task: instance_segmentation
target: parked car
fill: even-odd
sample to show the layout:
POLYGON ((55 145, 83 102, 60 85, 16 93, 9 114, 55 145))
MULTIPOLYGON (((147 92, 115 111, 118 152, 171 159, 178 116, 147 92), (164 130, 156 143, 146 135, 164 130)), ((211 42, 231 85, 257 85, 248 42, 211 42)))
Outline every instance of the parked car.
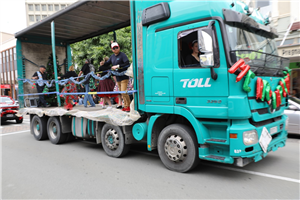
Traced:
POLYGON ((290 97, 289 100, 289 104, 288 109, 286 109, 284 113, 289 117, 288 124, 288 133, 296 134, 300 134, 300 99, 299 99, 295 97, 290 97))
POLYGON ((19 105, 17 104, 16 103, 11 97, 7 96, 0 96, 0 107, 1 119, 1 123, 7 120, 16 120, 16 123, 22 123, 23 121, 23 117, 20 117, 16 116, 16 112, 17 113, 19 109, 19 105))

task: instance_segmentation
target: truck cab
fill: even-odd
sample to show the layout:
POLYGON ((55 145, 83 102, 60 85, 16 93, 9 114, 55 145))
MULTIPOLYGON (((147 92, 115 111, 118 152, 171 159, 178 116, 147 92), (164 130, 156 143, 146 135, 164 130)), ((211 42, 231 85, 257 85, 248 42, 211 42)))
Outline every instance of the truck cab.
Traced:
MULTIPOLYGON (((277 35, 275 30, 266 23, 257 10, 250 12, 247 5, 238 1, 229 1, 215 2, 211 1, 187 2, 172 1, 163 3, 157 2, 145 2, 133 1, 131 3, 134 65, 138 93, 135 97, 136 106, 139 111, 146 113, 148 118, 147 127, 148 151, 157 148, 160 154, 165 154, 166 158, 161 159, 168 168, 178 169, 174 168, 174 163, 182 162, 181 157, 182 148, 176 147, 167 139, 160 141, 161 130, 173 124, 181 124, 190 128, 187 132, 192 131, 196 138, 198 157, 201 159, 243 166, 253 161, 257 162, 267 155, 269 151, 274 151, 285 145, 287 134, 285 125, 287 118, 283 113, 287 105, 287 96, 281 96, 280 105, 257 98, 257 79, 259 78, 270 86, 271 91, 275 91, 284 75, 285 67, 288 67, 289 61, 278 56, 274 39, 277 35), (237 82, 237 75, 242 72, 238 70, 234 73, 228 73, 229 69, 242 58, 246 64, 250 66, 252 77, 249 82, 245 84, 245 77, 237 82), (198 40, 200 64, 188 65, 185 58, 192 53, 191 44, 194 40, 198 40), (268 139, 261 135, 268 131, 268 139), (270 144, 263 144, 267 140, 271 140, 270 144), (248 87, 247 92, 242 87, 248 87), (161 142, 163 147, 158 147, 161 142)), ((170 140, 180 144, 179 138, 170 140)), ((166 138, 177 136, 171 133, 166 138)))

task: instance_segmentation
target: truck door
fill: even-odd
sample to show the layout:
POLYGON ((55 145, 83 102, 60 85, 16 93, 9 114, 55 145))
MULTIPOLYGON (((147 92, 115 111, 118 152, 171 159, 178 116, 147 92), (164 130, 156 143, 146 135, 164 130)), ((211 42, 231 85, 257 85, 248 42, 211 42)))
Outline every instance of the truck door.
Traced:
POLYGON ((213 26, 213 32, 214 36, 212 41, 216 48, 214 55, 215 64, 214 69, 218 76, 216 80, 212 80, 210 68, 201 67, 201 63, 190 65, 190 59, 196 59, 189 56, 192 54, 193 42, 198 39, 198 30, 201 29, 206 28, 211 20, 186 25, 174 28, 174 44, 176 44, 174 50, 174 91, 175 107, 178 106, 184 107, 188 109, 193 113, 195 117, 208 118, 227 118, 227 108, 228 84, 227 67, 219 23, 216 20, 213 26))

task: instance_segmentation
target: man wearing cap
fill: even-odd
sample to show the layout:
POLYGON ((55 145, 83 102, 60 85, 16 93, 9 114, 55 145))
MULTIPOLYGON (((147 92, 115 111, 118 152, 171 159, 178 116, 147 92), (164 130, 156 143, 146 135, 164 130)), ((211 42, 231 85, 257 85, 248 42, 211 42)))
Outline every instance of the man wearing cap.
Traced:
MULTIPOLYGON (((81 74, 88 75, 86 74, 90 73, 90 68, 89 64, 90 64, 88 59, 86 59, 85 63, 81 70, 82 71, 80 71, 78 76, 81 76, 81 74)), ((84 94, 84 107, 87 107, 87 101, 89 101, 89 102, 91 106, 91 107, 95 107, 95 104, 93 100, 91 95, 90 94, 86 94, 85 96, 84 94)), ((90 78, 88 79, 84 82, 85 92, 90 92, 89 84, 90 80, 90 78)), ((77 81, 79 81, 79 78, 77 78, 77 81)))
MULTIPOLYGON (((39 69, 39 71, 37 71, 33 74, 32 79, 45 80, 47 80, 47 76, 45 72, 46 70, 45 66, 41 65, 39 69)), ((44 98, 44 95, 39 95, 39 98, 38 107, 49 107, 49 106, 46 102, 44 98)), ((37 91, 38 93, 42 93, 44 89, 45 85, 45 84, 42 86, 38 86, 40 85, 36 84, 37 91)))
MULTIPOLYGON (((106 62, 102 61, 100 62, 100 66, 107 66, 112 65, 111 69, 113 70, 117 70, 118 72, 122 72, 128 69, 123 67, 125 67, 129 65, 129 61, 128 58, 125 53, 121 52, 120 53, 120 48, 118 43, 117 42, 113 42, 112 41, 111 46, 112 51, 114 54, 110 56, 110 57, 106 62)), ((116 76, 118 86, 121 92, 122 91, 126 91, 129 79, 129 77, 125 75, 121 76, 116 76)), ((122 97, 124 101, 124 108, 121 110, 124 111, 129 112, 130 110, 130 99, 128 94, 124 93, 122 93, 122 97)))

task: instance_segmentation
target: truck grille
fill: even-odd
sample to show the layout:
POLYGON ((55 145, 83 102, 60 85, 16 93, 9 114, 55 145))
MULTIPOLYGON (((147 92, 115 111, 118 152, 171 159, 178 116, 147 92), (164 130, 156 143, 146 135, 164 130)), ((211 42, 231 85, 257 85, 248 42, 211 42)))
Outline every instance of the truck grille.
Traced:
MULTIPOLYGON (((258 112, 260 115, 269 113, 268 110, 268 108, 264 108, 260 109, 256 109, 250 111, 253 112, 251 113, 258 112)), ((276 108, 276 111, 281 110, 279 109, 285 105, 280 105, 280 106, 276 108)))
POLYGON ((255 122, 251 119, 249 119, 250 124, 251 124, 256 127, 260 127, 274 122, 281 120, 281 116, 277 117, 270 119, 258 122, 255 122))

